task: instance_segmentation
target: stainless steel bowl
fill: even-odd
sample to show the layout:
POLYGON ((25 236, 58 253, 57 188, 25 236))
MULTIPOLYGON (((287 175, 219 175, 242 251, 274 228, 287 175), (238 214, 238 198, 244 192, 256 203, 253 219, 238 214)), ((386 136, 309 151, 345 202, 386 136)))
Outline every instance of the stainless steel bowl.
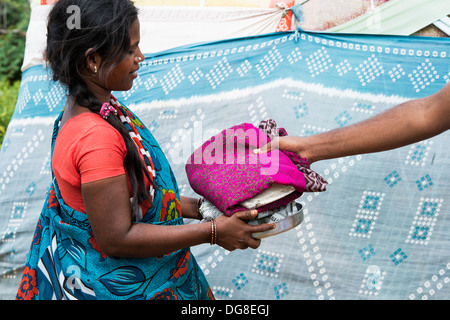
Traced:
POLYGON ((269 219, 271 217, 264 218, 260 220, 258 224, 263 223, 275 223, 275 228, 271 230, 263 232, 255 233, 252 236, 257 239, 261 239, 279 234, 287 231, 292 229, 297 226, 302 222, 304 217, 303 212, 303 207, 300 203, 293 202, 292 204, 293 208, 292 212, 286 217, 280 220, 275 221, 269 219))

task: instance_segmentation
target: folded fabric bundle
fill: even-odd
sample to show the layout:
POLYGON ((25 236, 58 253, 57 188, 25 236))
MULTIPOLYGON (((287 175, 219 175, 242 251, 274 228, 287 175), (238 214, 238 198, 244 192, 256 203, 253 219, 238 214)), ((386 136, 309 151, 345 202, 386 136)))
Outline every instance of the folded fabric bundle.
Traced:
POLYGON ((287 135, 284 129, 276 130, 276 123, 272 120, 261 122, 259 129, 251 124, 245 123, 227 129, 209 139, 200 147, 193 152, 186 165, 186 171, 189 182, 194 191, 214 205, 219 211, 228 216, 238 211, 254 208, 260 213, 276 209, 285 206, 302 195, 306 191, 325 191, 326 182, 322 177, 309 169, 309 163, 295 154, 274 149, 266 154, 254 155, 253 150, 262 146, 270 141, 277 134, 287 135))
MULTIPOLYGON (((329 183, 317 173, 310 169, 310 163, 306 158, 302 158, 297 154, 289 151, 283 150, 282 152, 287 155, 300 171, 304 174, 306 186, 305 192, 321 192, 326 191, 326 185, 329 183)), ((263 120, 259 125, 259 129, 267 134, 270 140, 272 140, 277 137, 286 136, 288 135, 286 130, 282 128, 277 129, 276 123, 272 118, 267 120, 263 120)))

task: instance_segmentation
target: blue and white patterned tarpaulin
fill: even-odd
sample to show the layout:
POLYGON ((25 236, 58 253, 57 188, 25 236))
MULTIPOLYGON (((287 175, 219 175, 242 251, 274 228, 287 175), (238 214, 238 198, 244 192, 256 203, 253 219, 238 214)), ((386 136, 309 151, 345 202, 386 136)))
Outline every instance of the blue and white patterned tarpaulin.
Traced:
MULTIPOLYGON (((141 117, 159 142, 172 165, 183 195, 195 196, 187 181, 184 164, 192 152, 205 140, 222 130, 244 122, 257 125, 263 119, 272 118, 291 135, 308 136, 361 121, 404 101, 434 93, 450 80, 450 40, 443 38, 431 38, 311 33, 300 31, 229 40, 183 47, 147 56, 132 90, 115 96, 141 117)), ((387 152, 317 162, 311 167, 329 181, 327 192, 306 194, 299 198, 304 207, 304 221, 296 228, 280 235, 263 239, 259 249, 229 252, 218 246, 202 245, 193 250, 217 298, 274 300, 307 299, 450 299, 450 165, 449 131, 428 140, 387 152)), ((50 180, 50 141, 53 122, 65 102, 63 88, 49 81, 48 71, 37 65, 24 72, 18 104, 0 152, 0 297, 6 299, 14 298, 20 279, 35 226, 50 180)))

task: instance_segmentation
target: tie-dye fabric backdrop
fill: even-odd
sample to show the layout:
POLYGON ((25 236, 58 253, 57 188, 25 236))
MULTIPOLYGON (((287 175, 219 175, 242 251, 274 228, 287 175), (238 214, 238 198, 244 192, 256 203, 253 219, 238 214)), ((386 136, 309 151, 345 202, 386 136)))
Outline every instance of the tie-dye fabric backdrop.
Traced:
MULTIPOLYGON (((348 125, 370 117, 404 101, 434 93, 450 80, 450 41, 445 38, 431 38, 287 32, 182 47, 146 57, 132 91, 116 94, 117 98, 137 113, 145 122, 159 142, 172 165, 183 195, 196 196, 189 187, 185 172, 185 162, 197 146, 219 131, 244 122, 257 125, 263 119, 272 118, 291 135, 306 136, 348 125)), ((303 299, 450 299, 450 169, 449 131, 431 139, 383 153, 347 157, 315 163, 312 168, 330 182, 326 192, 305 194, 297 200, 304 205, 304 220, 298 227, 280 235, 264 239, 258 249, 229 252, 218 246, 200 245, 193 250, 217 298, 274 300, 303 299)), ((2 298, 14 298, 35 226, 50 180, 50 143, 52 124, 65 102, 63 88, 49 81, 49 72, 38 65, 24 72, 18 104, 0 152, 0 284, 2 298)))

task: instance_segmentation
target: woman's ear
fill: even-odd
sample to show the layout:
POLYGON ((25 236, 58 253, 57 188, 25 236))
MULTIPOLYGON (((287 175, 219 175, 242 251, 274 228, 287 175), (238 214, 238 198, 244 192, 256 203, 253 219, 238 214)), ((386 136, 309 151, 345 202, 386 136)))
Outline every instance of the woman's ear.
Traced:
POLYGON ((93 51, 93 48, 89 48, 86 52, 85 55, 86 59, 86 63, 87 69, 91 72, 95 74, 97 74, 100 68, 101 63, 102 59, 101 58, 97 52, 93 51))

